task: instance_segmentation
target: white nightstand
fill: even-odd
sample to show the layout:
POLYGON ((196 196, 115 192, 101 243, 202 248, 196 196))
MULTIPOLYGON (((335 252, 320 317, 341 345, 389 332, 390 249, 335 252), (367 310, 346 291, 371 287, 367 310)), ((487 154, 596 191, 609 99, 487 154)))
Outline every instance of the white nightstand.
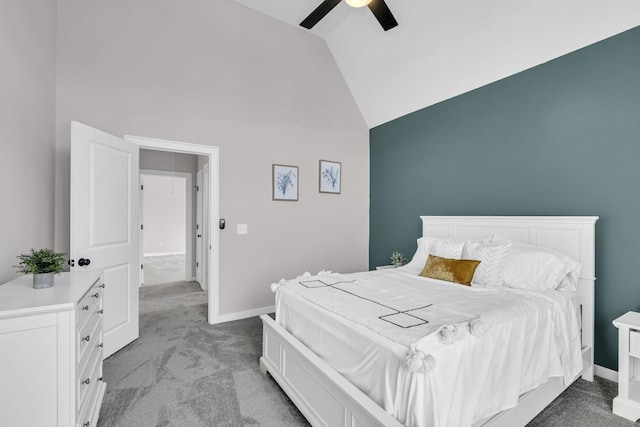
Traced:
POLYGON ((628 312, 613 321, 614 326, 619 329, 619 335, 618 339, 619 345, 618 388, 618 396, 613 399, 613 413, 617 415, 633 421, 640 419, 640 313, 632 312, 628 312))

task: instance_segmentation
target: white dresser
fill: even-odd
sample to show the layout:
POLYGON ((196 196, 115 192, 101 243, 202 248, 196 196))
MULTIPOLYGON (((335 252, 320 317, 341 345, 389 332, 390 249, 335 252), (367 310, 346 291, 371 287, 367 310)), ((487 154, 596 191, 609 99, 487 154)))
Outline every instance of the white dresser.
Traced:
POLYGON ((618 394, 613 401, 613 413, 617 415, 628 419, 634 422, 640 418, 640 313, 634 312, 628 312, 613 321, 614 326, 619 329, 619 347, 618 354, 619 358, 618 369, 618 394))
POLYGON ((23 276, 0 287, 0 426, 13 427, 31 426, 86 427, 96 426, 106 385, 102 380, 102 298, 104 286, 101 272, 85 271, 56 275, 53 287, 45 289, 32 289, 32 275, 23 276))

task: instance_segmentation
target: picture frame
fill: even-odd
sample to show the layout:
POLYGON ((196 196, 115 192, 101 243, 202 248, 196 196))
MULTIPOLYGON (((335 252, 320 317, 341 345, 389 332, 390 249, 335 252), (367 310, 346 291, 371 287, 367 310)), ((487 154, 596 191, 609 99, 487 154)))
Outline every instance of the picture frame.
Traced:
POLYGON ((275 201, 298 201, 298 167, 296 166, 273 164, 272 167, 272 199, 275 201))
POLYGON ((320 160, 319 165, 319 193, 341 194, 341 162, 330 161, 326 160, 320 160))

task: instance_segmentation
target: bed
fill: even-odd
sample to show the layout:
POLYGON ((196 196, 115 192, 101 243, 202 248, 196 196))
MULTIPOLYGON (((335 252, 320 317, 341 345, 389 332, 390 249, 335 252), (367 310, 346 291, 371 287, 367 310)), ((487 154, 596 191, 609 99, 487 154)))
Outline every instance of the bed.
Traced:
MULTIPOLYGON (((263 354, 259 362, 263 372, 269 372, 313 426, 350 426, 459 425, 515 426, 526 424, 579 376, 589 380, 593 379, 593 346, 594 242, 596 217, 422 217, 424 237, 444 239, 477 240, 498 235, 508 239, 557 250, 578 261, 581 265, 575 298, 582 326, 577 332, 580 367, 562 370, 560 365, 555 364, 542 384, 532 383, 512 402, 505 400, 493 402, 498 406, 488 408, 462 415, 460 419, 443 416, 443 412, 457 413, 465 402, 455 404, 456 395, 440 400, 448 402, 444 408, 433 396, 446 396, 454 391, 456 380, 451 371, 433 385, 429 373, 410 374, 409 378, 391 376, 388 371, 394 371, 393 363, 387 363, 387 372, 373 375, 373 379, 366 379, 362 372, 377 363, 370 354, 388 354, 404 362, 401 352, 412 346, 392 332, 377 329, 375 325, 358 324, 358 319, 349 319, 349 312, 330 316, 293 292, 278 292, 279 298, 290 301, 278 301, 279 323, 268 316, 263 316, 263 354), (332 354, 332 349, 319 347, 314 336, 329 336, 328 343, 332 339, 351 343, 351 350, 340 349, 340 355, 332 354), (350 363, 357 359, 358 348, 363 350, 362 358, 364 365, 356 369, 350 363), (341 333, 352 329, 359 334, 345 338, 341 333), (417 388, 404 388, 403 382, 419 383, 417 388), (307 327, 295 327, 307 321, 307 327), (410 409, 403 409, 406 400, 410 409), (385 383, 390 392, 379 384, 385 383)), ((384 279, 384 275, 404 274, 399 270, 378 274, 300 278, 294 284, 301 289, 330 285, 338 289, 327 289, 325 298, 333 299, 331 292, 346 294, 351 292, 347 282, 352 279, 364 282, 384 279)), ((433 353, 439 365, 449 363, 456 357, 455 346, 470 349, 469 338, 449 347, 442 347, 433 353)), ((382 301, 367 294, 360 294, 359 299, 382 301)), ((490 401, 492 396, 480 397, 479 402, 490 401)), ((420 353, 423 361, 432 356, 420 353)), ((465 362, 461 359, 460 364, 472 372, 465 362)), ((473 319, 479 316, 479 312, 471 314, 473 319)), ((465 369, 460 369, 460 376, 464 377, 465 369)), ((430 364, 420 364, 420 370, 430 364)))

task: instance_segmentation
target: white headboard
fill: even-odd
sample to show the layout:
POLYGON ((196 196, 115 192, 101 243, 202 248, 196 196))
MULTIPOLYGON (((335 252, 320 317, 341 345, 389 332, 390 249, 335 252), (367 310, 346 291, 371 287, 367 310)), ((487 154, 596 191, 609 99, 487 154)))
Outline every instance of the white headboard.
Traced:
POLYGON ((562 216, 421 216, 423 224, 423 236, 463 240, 476 239, 497 235, 513 240, 555 249, 568 255, 581 263, 581 271, 579 283, 579 295, 582 308, 582 342, 583 350, 589 346, 591 369, 582 374, 584 378, 592 381, 593 371, 594 292, 595 286, 595 224, 599 217, 595 216, 580 216, 576 217, 562 216))

